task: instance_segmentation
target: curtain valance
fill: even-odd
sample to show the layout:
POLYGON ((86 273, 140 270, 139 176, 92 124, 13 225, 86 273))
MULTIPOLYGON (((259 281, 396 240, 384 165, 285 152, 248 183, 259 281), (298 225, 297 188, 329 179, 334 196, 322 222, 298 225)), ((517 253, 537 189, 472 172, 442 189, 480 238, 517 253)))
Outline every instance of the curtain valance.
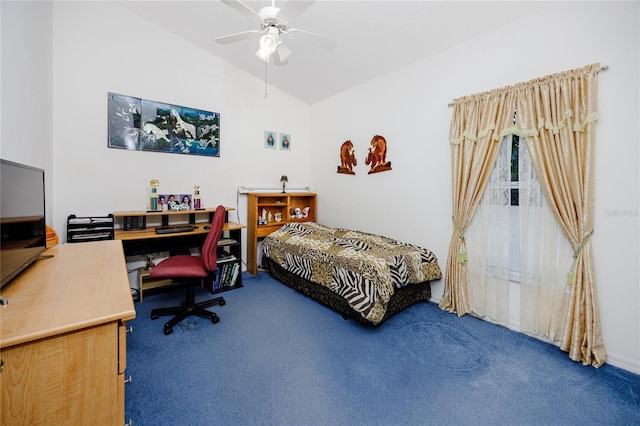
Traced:
POLYGON ((454 99, 451 105, 455 107, 449 139, 451 144, 459 144, 463 140, 478 141, 488 137, 495 142, 501 141, 503 137, 512 134, 524 137, 537 136, 542 129, 549 130, 556 134, 566 128, 568 121, 573 121, 570 130, 576 132, 584 132, 586 127, 598 119, 595 102, 579 103, 575 111, 576 104, 572 102, 577 96, 591 98, 596 93, 589 93, 589 78, 596 78, 598 73, 603 67, 596 63, 584 67, 558 73, 517 84, 454 99), (519 119, 514 124, 514 117, 519 105, 531 104, 533 99, 539 99, 543 102, 561 106, 562 110, 541 117, 536 121, 526 123, 519 119), (479 120, 478 116, 479 112, 485 110, 487 104, 495 105, 496 109, 479 120))

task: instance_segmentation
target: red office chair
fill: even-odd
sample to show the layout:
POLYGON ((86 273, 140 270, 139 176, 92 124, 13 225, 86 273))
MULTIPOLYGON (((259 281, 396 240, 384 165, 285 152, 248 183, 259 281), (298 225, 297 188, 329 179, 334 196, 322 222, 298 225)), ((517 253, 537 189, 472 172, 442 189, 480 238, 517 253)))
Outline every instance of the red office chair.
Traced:
MULTIPOLYGON (((164 325, 164 335, 172 334, 174 325, 188 316, 195 315, 210 319, 215 324, 220 320, 216 313, 207 310, 204 308, 217 304, 221 306, 225 305, 225 300, 221 297, 216 298, 197 303, 194 300, 194 286, 199 284, 207 277, 210 282, 214 282, 217 264, 217 246, 225 220, 225 206, 218 206, 215 210, 210 230, 204 242, 200 256, 180 255, 172 256, 158 263, 150 272, 150 278, 171 279, 186 282, 186 300, 183 306, 153 309, 151 313, 151 319, 156 319, 162 315, 176 315, 164 325)), ((213 286, 208 290, 213 294, 213 286)))

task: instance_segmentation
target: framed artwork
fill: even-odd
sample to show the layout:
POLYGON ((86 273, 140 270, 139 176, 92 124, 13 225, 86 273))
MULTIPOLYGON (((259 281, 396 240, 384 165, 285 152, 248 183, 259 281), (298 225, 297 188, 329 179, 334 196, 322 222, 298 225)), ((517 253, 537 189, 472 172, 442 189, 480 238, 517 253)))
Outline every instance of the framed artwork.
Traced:
POLYGON ((140 132, 139 132, 141 120, 141 99, 110 93, 108 95, 108 147, 121 149, 136 150, 140 150, 140 132))
POLYGON ((171 152, 171 135, 172 131, 171 124, 171 105, 147 100, 141 100, 142 107, 141 142, 141 150, 171 152))
POLYGON ((275 149, 276 145, 277 133, 272 131, 264 131, 264 147, 266 148, 275 149))
POLYGON ((279 135, 279 145, 280 149, 285 150, 290 150, 291 148, 291 134, 281 133, 279 135))
POLYGON ((220 114, 213 112, 131 97, 117 94, 108 93, 108 102, 109 125, 108 132, 108 147, 132 150, 137 150, 211 156, 220 157, 220 114))

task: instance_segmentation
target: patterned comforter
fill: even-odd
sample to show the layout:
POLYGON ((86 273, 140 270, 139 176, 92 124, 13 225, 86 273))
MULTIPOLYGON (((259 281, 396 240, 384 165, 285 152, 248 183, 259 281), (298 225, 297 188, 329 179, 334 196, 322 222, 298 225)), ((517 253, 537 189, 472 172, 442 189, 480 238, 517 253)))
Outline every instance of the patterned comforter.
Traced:
POLYGON ((406 285, 439 279, 442 275, 435 255, 429 250, 381 236, 362 232, 337 228, 331 228, 315 223, 288 223, 264 239, 262 245, 263 256, 270 258, 286 270, 308 280, 324 286, 346 299, 351 307, 370 322, 376 324, 381 321, 385 314, 387 304, 395 289, 406 285))

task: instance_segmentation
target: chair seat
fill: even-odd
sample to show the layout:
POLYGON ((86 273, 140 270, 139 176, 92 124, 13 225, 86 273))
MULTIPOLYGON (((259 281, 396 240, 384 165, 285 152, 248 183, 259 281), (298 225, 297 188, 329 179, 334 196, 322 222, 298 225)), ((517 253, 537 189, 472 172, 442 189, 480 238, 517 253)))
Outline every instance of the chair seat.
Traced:
POLYGON ((176 278, 203 278, 207 277, 208 273, 205 269, 202 258, 200 256, 178 255, 167 258, 154 267, 151 271, 149 276, 152 278, 167 278, 171 279, 176 278))

